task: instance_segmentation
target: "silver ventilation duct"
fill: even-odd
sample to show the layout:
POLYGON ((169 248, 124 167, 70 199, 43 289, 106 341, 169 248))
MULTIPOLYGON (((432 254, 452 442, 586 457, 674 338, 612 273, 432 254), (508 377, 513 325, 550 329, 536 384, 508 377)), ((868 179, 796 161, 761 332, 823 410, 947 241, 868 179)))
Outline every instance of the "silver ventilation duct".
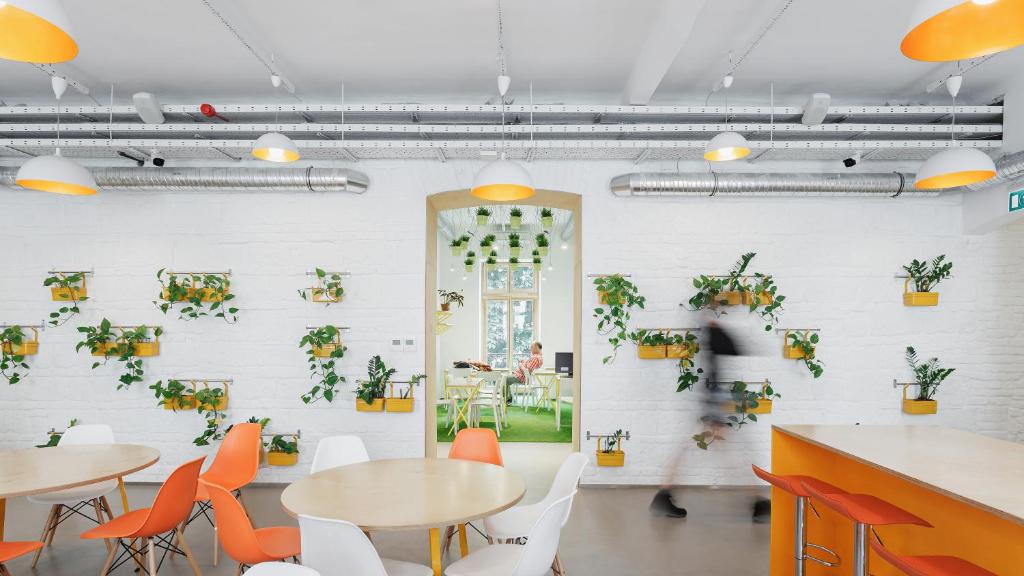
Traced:
POLYGON ((617 176, 611 180, 611 191, 618 196, 843 196, 894 197, 903 195, 932 196, 937 193, 933 191, 918 191, 913 188, 913 175, 900 173, 737 173, 724 174, 712 173, 633 173, 617 176))
MULTIPOLYGON (((99 188, 110 190, 169 190, 174 191, 221 190, 307 192, 347 192, 361 194, 369 187, 369 178, 364 174, 353 170, 337 168, 247 168, 239 167, 119 168, 90 168, 99 188)), ((0 168, 0 185, 15 186, 17 168, 0 168)))

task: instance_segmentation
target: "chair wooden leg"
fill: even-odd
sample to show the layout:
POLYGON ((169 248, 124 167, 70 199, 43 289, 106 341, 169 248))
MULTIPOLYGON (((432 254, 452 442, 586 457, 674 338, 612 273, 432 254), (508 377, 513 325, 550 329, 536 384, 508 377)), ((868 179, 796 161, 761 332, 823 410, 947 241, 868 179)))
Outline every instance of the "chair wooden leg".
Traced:
MULTIPOLYGON (((101 505, 98 498, 91 500, 95 511, 98 524, 102 525, 105 522, 103 516, 101 505)), ((104 544, 108 551, 111 549, 111 544, 108 539, 104 539, 104 544)))
MULTIPOLYGON (((41 541, 46 541, 53 526, 57 506, 52 506, 43 529, 43 531, 39 539, 41 541)), ((36 552, 31 567, 35 568, 42 554, 43 548, 39 548, 36 552)), ((2 576, 1 572, 0 576, 2 576)))
POLYGON ((59 519, 60 513, 63 506, 58 504, 54 507, 55 509, 55 515, 51 527, 49 534, 46 540, 46 546, 51 546, 59 519))
POLYGON ((213 565, 218 567, 219 561, 219 548, 218 527, 214 524, 213 531, 213 565))
POLYGON ((152 538, 147 538, 147 557, 149 569, 149 576, 157 576, 156 549, 152 538))
POLYGON ((552 567, 552 571, 555 576, 566 576, 566 573, 562 564, 560 556, 557 551, 553 561, 552 567))
POLYGON ((114 543, 109 552, 108 553, 105 563, 100 572, 100 576, 106 576, 110 570, 115 558, 116 553, 120 544, 120 539, 115 539, 114 543))
POLYGON ((240 562, 237 566, 235 573, 235 576, 241 576, 243 570, 243 566, 240 562))
POLYGON ((7 569, 4 564, 0 563, 0 576, 11 576, 10 572, 7 569))
POLYGON ((114 518, 111 508, 108 501, 105 496, 101 496, 99 500, 102 508, 106 513, 108 520, 112 521, 114 518))
POLYGON ((201 576, 201 573, 196 561, 185 539, 181 526, 176 529, 178 547, 183 551, 186 558, 190 565, 195 576, 201 576))

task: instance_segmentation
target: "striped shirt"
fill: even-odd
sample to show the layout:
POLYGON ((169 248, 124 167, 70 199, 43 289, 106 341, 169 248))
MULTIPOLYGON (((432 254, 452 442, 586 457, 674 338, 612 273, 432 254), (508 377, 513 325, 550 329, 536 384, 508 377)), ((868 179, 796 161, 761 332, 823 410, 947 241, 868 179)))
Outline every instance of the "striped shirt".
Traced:
POLYGON ((526 374, 524 374, 524 368, 531 374, 535 371, 543 366, 543 356, 540 354, 530 355, 529 358, 521 362, 519 366, 514 373, 514 376, 521 382, 526 383, 527 381, 526 374))

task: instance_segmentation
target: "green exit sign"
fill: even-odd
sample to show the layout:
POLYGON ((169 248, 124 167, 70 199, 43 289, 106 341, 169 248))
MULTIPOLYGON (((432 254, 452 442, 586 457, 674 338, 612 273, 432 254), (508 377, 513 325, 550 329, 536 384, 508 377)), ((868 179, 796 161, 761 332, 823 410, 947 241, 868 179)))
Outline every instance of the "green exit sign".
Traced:
POLYGON ((1011 192, 1009 195, 1009 204, 1008 211, 1012 212, 1024 209, 1024 190, 1020 190, 1015 192, 1011 192))

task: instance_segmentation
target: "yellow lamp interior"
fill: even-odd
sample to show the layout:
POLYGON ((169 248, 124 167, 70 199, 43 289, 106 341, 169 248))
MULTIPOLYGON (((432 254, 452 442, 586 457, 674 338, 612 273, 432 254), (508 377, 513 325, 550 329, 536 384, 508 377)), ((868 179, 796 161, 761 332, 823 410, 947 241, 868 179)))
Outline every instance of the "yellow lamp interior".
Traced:
POLYGON ((503 202, 521 200, 533 196, 535 192, 533 188, 528 186, 512 184, 491 184, 474 188, 471 192, 473 196, 486 200, 503 202))
POLYGON ((299 160, 300 156, 298 152, 280 148, 257 148, 252 151, 253 156, 259 159, 272 162, 284 163, 293 162, 299 160))
POLYGON ((96 189, 80 185, 62 182, 43 180, 16 180, 17 185, 27 189, 69 195, 91 195, 96 194, 96 189))
POLYGON ((65 32, 50 22, 31 13, 8 3, 0 3, 0 58, 24 62, 43 63, 57 63, 72 60, 78 53, 78 47, 75 41, 65 32))
POLYGON ((1024 2, 1005 0, 982 5, 967 0, 932 17, 918 25, 905 36, 901 44, 901 51, 909 58, 924 61, 952 61, 979 57, 1008 50, 1024 43, 1024 2))
POLYGON ((751 151, 749 148, 743 147, 726 147, 705 152, 704 158, 709 161, 726 161, 738 159, 748 156, 751 151))
POLYGON ((937 175, 914 183, 916 189, 944 189, 957 187, 980 183, 996 176, 996 172, 989 170, 975 170, 973 171, 963 171, 937 175))

